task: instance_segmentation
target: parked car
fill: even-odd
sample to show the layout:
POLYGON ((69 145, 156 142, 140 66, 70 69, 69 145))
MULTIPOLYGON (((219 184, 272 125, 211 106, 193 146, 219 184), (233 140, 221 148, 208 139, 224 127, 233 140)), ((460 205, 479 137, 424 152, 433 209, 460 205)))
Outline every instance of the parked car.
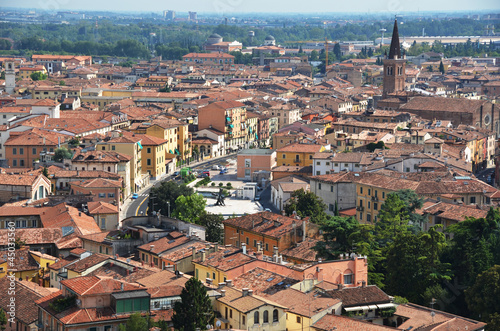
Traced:
POLYGON ((180 173, 180 171, 175 171, 173 174, 173 176, 178 176, 180 173))
POLYGON ((208 176, 209 178, 210 174, 210 171, 207 170, 205 171, 201 174, 208 176))
POLYGON ((215 164, 215 165, 212 166, 212 170, 220 170, 220 167, 219 166, 215 164))
POLYGON ((199 178, 203 178, 211 176, 209 174, 209 173, 202 172, 204 173, 200 173, 197 177, 199 178))
POLYGON ((226 173, 227 173, 227 169, 224 169, 220 171, 219 174, 222 175, 226 173))
POLYGON ((132 195, 132 199, 138 199, 139 195, 137 193, 133 193, 132 195))

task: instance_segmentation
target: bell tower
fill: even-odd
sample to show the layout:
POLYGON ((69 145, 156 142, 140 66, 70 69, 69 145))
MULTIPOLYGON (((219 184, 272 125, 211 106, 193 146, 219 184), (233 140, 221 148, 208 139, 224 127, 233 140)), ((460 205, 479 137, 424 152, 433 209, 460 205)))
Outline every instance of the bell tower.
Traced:
POLYGON ((405 77, 406 79, 405 71, 406 59, 405 55, 401 56, 401 51, 399 39, 398 26, 397 19, 395 19, 391 43, 390 46, 389 54, 383 61, 384 76, 383 81, 383 98, 387 98, 387 95, 403 91, 405 90, 405 77))
POLYGON ((15 72, 15 65, 14 61, 5 61, 5 91, 9 94, 13 94, 15 90, 15 84, 16 86, 15 77, 16 79, 15 72))

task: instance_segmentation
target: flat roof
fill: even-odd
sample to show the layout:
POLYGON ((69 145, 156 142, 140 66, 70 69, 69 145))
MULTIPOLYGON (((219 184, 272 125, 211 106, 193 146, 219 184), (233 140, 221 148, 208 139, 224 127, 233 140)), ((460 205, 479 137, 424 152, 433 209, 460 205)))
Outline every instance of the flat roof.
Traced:
POLYGON ((238 155, 271 155, 276 151, 273 149, 246 149, 239 152, 238 151, 238 155))
POLYGON ((137 290, 133 291, 129 291, 119 292, 112 293, 112 296, 116 299, 118 300, 123 299, 129 299, 145 297, 150 297, 146 290, 137 290))

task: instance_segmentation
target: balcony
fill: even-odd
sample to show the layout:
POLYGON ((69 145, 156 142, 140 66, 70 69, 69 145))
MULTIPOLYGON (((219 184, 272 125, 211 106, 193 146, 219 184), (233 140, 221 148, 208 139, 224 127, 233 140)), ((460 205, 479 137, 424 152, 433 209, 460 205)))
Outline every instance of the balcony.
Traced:
POLYGON ((373 201, 378 202, 379 200, 380 199, 376 196, 372 196, 371 199, 373 201))
POLYGON ((358 206, 357 205, 356 210, 359 211, 363 212, 364 211, 364 207, 362 206, 358 206))

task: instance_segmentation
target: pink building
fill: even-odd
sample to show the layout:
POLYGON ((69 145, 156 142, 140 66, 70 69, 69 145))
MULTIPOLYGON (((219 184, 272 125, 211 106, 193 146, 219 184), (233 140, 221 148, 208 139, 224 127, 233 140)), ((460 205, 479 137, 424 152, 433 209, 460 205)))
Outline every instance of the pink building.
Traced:
POLYGON ((269 179, 271 175, 271 169, 276 166, 276 151, 269 149, 247 149, 239 152, 237 156, 237 178, 241 180, 252 180, 254 172, 265 171, 269 172, 269 179))

